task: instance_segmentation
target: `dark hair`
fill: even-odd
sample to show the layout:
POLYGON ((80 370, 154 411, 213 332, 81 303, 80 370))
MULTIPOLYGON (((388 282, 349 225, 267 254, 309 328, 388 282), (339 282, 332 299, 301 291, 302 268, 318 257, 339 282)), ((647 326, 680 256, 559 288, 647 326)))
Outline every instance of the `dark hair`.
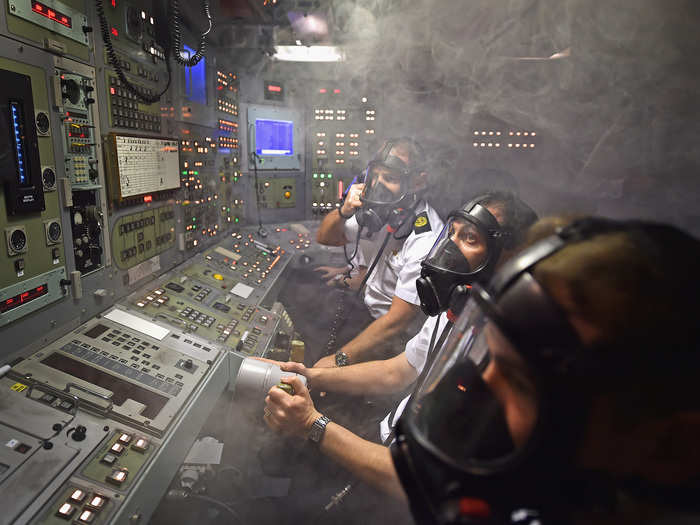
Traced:
POLYGON ((498 209, 503 218, 501 226, 509 235, 505 240, 504 247, 507 251, 519 246, 525 238, 528 228, 536 222, 538 217, 535 211, 515 194, 509 191, 492 191, 479 196, 477 202, 484 207, 490 207, 498 209))

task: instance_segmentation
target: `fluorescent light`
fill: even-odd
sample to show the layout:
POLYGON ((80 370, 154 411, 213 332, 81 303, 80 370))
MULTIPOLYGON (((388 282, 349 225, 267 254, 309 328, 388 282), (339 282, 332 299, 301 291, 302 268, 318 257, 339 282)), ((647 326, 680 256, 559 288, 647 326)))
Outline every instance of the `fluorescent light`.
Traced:
POLYGON ((344 61, 345 57, 343 52, 336 46, 278 46, 274 46, 276 52, 274 56, 277 60, 284 61, 309 62, 335 62, 344 61))

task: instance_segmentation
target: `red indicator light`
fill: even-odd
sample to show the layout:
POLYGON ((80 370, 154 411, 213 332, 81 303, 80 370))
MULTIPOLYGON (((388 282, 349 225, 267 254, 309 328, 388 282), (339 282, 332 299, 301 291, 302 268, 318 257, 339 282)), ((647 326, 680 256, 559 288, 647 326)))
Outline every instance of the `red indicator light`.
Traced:
POLYGON ((110 93, 111 95, 115 95, 116 93, 116 89, 114 87, 110 87, 110 93))
POLYGON ((12 304, 14 302, 14 298, 10 298, 5 301, 5 304, 8 305, 12 304))
POLYGON ((323 94, 327 93, 327 89, 325 88, 320 88, 319 91, 319 93, 323 94))
POLYGON ((272 92, 281 92, 282 89, 281 86, 272 85, 268 85, 268 90, 272 92))
POLYGON ((338 180, 338 199, 341 200, 342 200, 343 194, 343 182, 342 180, 338 180))
POLYGON ((36 288, 36 292, 39 292, 43 291, 44 287, 42 284, 41 286, 40 286, 36 288))
POLYGON ((340 94, 341 92, 341 90, 339 89, 335 89, 333 90, 334 94, 340 94))
POLYGON ((117 29, 113 27, 111 29, 111 34, 116 37, 120 36, 119 35, 119 33, 117 29))
POLYGON ((38 14, 56 22, 68 28, 72 28, 72 19, 68 16, 55 10, 50 8, 47 6, 36 0, 33 0, 31 5, 32 11, 38 14))
POLYGON ((20 294, 20 302, 24 302, 29 296, 29 292, 22 292, 24 293, 20 294))
POLYGON ((114 8, 116 8, 116 0, 111 0, 111 6, 114 8))
POLYGON ((147 203, 152 202, 153 198, 152 195, 145 195, 143 198, 144 202, 147 203))

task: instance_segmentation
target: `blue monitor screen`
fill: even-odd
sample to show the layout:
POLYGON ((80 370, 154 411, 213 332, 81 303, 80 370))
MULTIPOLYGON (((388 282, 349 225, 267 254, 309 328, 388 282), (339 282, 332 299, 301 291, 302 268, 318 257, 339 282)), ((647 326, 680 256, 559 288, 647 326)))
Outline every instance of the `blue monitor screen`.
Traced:
POLYGON ((263 156, 293 156, 293 121, 286 121, 262 119, 255 119, 255 146, 257 154, 263 156))
MULTIPOLYGON (((185 67, 185 94, 188 100, 205 105, 207 104, 206 81, 206 59, 202 58, 194 67, 185 67)), ((189 58, 196 52, 185 44, 184 47, 183 57, 189 58)))

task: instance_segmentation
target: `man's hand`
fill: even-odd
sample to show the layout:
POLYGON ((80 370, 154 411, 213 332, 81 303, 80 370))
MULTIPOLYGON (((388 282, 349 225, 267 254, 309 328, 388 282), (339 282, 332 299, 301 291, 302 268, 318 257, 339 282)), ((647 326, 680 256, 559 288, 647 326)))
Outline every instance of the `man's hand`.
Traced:
POLYGON ((320 277, 327 285, 331 286, 335 284, 337 280, 337 276, 341 275, 347 271, 347 267, 338 267, 324 266, 320 266, 314 269, 315 272, 324 272, 320 277))
POLYGON ((331 368, 336 366, 335 361, 335 355, 331 354, 320 359, 314 364, 313 368, 331 368))
POLYGON ((347 195, 340 210, 343 215, 348 216, 354 214, 357 209, 362 206, 362 203, 360 197, 364 188, 364 183, 358 183, 350 186, 347 195))
POLYGON ((282 382, 289 384, 294 388, 295 395, 290 395, 283 390, 275 386, 270 389, 265 400, 266 405, 264 419, 268 426, 275 431, 306 439, 315 420, 322 415, 315 408, 307 389, 298 377, 283 377, 282 382))

